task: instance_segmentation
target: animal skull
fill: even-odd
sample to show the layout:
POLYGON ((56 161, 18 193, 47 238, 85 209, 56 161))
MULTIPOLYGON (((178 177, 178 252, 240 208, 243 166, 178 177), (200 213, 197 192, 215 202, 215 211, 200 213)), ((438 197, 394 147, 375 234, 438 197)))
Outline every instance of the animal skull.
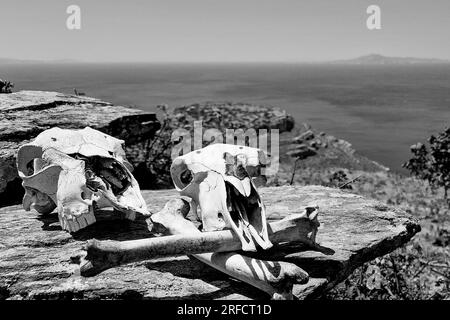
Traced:
POLYGON ((60 223, 62 228, 71 232, 77 231, 95 222, 95 210, 100 208, 111 207, 123 213, 127 219, 134 220, 136 213, 149 214, 142 196, 137 182, 131 173, 132 166, 126 161, 123 145, 124 141, 115 138, 89 127, 79 130, 61 129, 56 127, 42 132, 31 142, 20 147, 17 158, 17 166, 19 175, 22 179, 25 192, 23 200, 23 208, 28 211, 32 208, 42 214, 47 214, 57 208, 60 223))
POLYGON ((255 241, 262 249, 269 249, 272 245, 268 237, 265 208, 251 177, 255 177, 261 174, 261 168, 265 166, 265 156, 263 151, 255 148, 217 143, 176 158, 171 165, 171 176, 177 190, 183 195, 192 199, 193 211, 198 213, 196 208, 200 208, 202 225, 204 231, 220 230, 226 228, 230 228, 235 231, 242 243, 242 250, 247 251, 256 251, 255 241))

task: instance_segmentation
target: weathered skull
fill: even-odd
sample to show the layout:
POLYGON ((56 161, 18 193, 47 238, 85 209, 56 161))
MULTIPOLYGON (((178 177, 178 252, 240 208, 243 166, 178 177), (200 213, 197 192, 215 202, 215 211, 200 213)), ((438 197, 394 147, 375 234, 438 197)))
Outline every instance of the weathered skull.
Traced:
POLYGON ((134 220, 136 213, 148 214, 145 202, 141 195, 139 186, 130 171, 132 167, 126 160, 123 145, 124 141, 115 138, 94 129, 87 127, 80 130, 53 128, 40 133, 33 142, 24 145, 19 148, 17 159, 17 166, 25 192, 23 203, 24 209, 28 211, 32 208, 43 214, 50 213, 57 207, 60 223, 62 228, 70 232, 74 232, 91 224, 96 221, 94 213, 96 209, 111 207, 123 213, 127 219, 134 220))
POLYGON ((212 144, 202 149, 193 151, 174 160, 171 167, 171 176, 175 186, 181 195, 191 198, 194 212, 198 213, 196 208, 200 208, 200 216, 204 231, 220 230, 226 228, 230 228, 235 231, 242 243, 242 250, 247 251, 256 251, 255 241, 261 248, 266 249, 272 246, 268 237, 266 221, 265 207, 250 176, 259 176, 262 167, 266 165, 264 152, 259 149, 228 144, 212 144))

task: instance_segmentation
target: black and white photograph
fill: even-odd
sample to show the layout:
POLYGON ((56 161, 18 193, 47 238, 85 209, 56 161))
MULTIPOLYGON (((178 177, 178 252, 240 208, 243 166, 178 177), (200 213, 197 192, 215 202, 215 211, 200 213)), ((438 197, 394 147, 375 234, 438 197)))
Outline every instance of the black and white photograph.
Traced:
POLYGON ((313 301, 316 307, 331 301, 450 300, 450 2, 446 0, 131 0, 127 1, 85 0, 0 1, 0 301, 29 300, 126 301, 168 302, 165 312, 177 319, 269 317, 284 308, 277 300, 291 300, 290 307, 313 301))

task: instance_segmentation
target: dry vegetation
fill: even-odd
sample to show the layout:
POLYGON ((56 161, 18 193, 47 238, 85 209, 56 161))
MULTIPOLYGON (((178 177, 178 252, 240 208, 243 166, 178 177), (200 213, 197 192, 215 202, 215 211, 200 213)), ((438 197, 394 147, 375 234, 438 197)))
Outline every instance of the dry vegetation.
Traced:
MULTIPOLYGON (((314 184, 335 187, 376 199, 390 205, 399 207, 419 219, 422 229, 406 246, 356 269, 350 277, 327 294, 323 299, 450 299, 450 216, 449 207, 444 196, 444 188, 431 188, 429 183, 419 178, 404 176, 386 171, 353 152, 349 146, 341 148, 339 144, 319 150, 317 155, 298 162, 294 181, 295 184, 306 185, 314 184)), ((278 176, 268 181, 273 185, 281 185, 290 183, 294 161, 284 158, 278 176)), ((282 145, 281 150, 288 147, 282 145)))
POLYGON ((377 259, 356 270, 345 282, 334 289, 328 294, 326 298, 339 299, 450 299, 450 249, 448 245, 450 241, 450 218, 447 204, 443 197, 443 190, 434 191, 422 180, 385 173, 373 174, 355 173, 363 175, 352 184, 352 191, 402 208, 419 219, 421 223, 422 231, 407 245, 386 256, 377 259))

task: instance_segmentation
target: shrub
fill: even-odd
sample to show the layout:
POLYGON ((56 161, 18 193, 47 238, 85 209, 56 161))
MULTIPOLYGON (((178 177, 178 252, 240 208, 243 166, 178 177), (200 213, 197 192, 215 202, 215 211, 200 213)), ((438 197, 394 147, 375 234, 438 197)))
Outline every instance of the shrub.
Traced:
POLYGON ((409 170, 411 174, 419 178, 427 181, 432 188, 444 187, 444 196, 448 201, 448 191, 450 188, 450 127, 435 136, 433 134, 428 140, 429 144, 429 148, 420 142, 412 146, 411 145, 412 158, 403 164, 403 167, 409 170))

